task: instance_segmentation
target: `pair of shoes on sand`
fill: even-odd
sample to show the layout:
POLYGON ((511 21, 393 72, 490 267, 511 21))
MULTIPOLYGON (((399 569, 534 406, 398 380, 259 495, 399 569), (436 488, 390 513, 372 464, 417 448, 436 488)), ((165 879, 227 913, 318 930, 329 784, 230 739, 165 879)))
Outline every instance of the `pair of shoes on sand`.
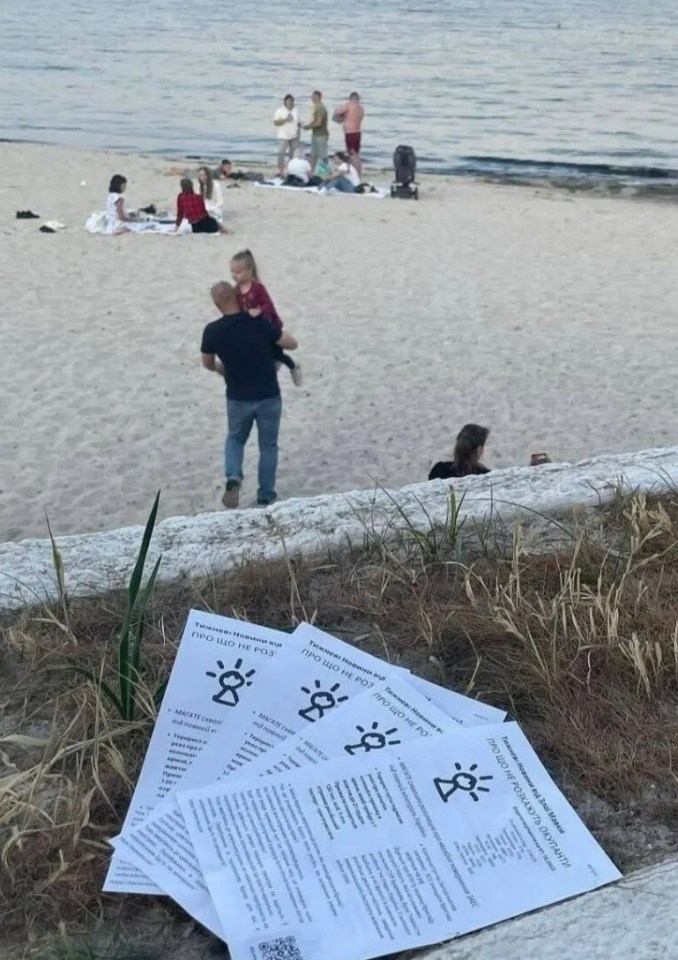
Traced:
MULTIPOLYGON (((233 510, 238 509, 239 505, 240 489, 241 485, 239 480, 234 479, 227 480, 224 493, 222 497, 222 502, 226 509, 233 510)), ((262 508, 270 506, 278 500, 276 495, 272 499, 267 501, 257 500, 257 506, 262 508)))
POLYGON ((16 219, 40 219, 39 215, 35 214, 30 210, 22 210, 16 212, 16 219))

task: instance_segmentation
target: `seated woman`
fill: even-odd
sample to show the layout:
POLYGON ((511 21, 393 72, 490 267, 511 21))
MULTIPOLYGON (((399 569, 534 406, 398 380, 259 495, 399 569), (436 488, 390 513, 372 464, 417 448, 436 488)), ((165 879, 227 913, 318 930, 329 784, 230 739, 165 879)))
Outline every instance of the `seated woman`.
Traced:
POLYGON ((194 191, 193 181, 188 178, 184 178, 180 181, 181 191, 177 198, 177 212, 175 229, 178 230, 182 221, 186 220, 190 223, 193 233, 226 233, 230 232, 212 216, 207 211, 204 200, 201 194, 194 191))
POLYGON ((327 189, 347 193, 354 193, 361 182, 359 173, 355 167, 350 161, 349 157, 346 153, 338 152, 334 156, 335 164, 334 170, 330 175, 325 182, 327 189))
POLYGON ((466 424, 459 433, 456 439, 453 460, 437 462, 430 471, 428 480, 457 478, 479 474, 486 474, 490 472, 485 466, 480 463, 484 450, 484 446, 489 435, 489 429, 475 424, 466 424))
POLYGON ((223 193, 220 183, 215 179, 211 170, 207 166, 203 166, 198 169, 198 190, 204 201, 207 213, 221 223, 223 219, 223 193))
POLYGON ((154 229, 155 224, 151 222, 140 221, 135 215, 126 211, 123 195, 127 185, 127 179, 121 175, 114 175, 111 179, 106 203, 105 216, 105 232, 109 234, 135 233, 154 229))

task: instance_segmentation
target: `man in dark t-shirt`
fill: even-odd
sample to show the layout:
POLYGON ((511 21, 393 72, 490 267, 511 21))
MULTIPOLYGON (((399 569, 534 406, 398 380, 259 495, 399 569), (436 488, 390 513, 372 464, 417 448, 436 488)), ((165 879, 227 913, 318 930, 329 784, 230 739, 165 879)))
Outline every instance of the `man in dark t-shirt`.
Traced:
POLYGON ((256 422, 260 455, 259 459, 257 503, 263 507, 277 500, 275 486, 278 452, 278 436, 282 410, 282 404, 275 360, 272 349, 275 344, 286 350, 295 350, 298 344, 293 337, 277 329, 263 316, 255 317, 240 311, 235 289, 225 281, 212 286, 211 297, 223 316, 205 326, 201 345, 202 363, 205 368, 223 375, 226 382, 227 434, 225 448, 225 469, 226 485, 222 501, 228 509, 238 508, 240 487, 242 483, 244 449, 252 428, 256 422))

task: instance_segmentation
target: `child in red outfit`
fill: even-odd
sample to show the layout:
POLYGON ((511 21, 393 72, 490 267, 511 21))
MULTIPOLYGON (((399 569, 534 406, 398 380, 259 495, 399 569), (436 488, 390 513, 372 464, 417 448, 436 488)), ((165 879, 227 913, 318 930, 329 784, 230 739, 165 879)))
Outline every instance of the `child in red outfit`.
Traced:
MULTIPOLYGON (((282 332, 283 324, 265 287, 260 281, 255 260, 250 250, 244 250, 234 255, 230 263, 232 277, 237 289, 238 299, 241 310, 255 316, 264 315, 278 331, 282 332)), ((293 382, 296 386, 300 386, 302 381, 301 368, 276 344, 273 348, 275 359, 289 368, 293 382)))

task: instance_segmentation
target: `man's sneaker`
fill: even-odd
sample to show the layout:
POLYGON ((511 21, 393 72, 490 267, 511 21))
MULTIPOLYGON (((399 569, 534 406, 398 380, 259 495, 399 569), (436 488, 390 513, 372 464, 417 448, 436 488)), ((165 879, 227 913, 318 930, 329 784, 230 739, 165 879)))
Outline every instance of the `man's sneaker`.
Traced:
POLYGON ((237 509, 239 505, 240 481, 234 479, 230 479, 226 481, 225 491, 222 497, 222 504, 228 509, 237 509))
POLYGON ((277 494, 271 498, 267 500, 263 500, 258 498, 256 503, 257 507, 261 508, 265 508, 270 506, 274 504, 278 499, 277 494))
POLYGON ((296 387, 301 387, 303 379, 302 372, 300 365, 297 363, 294 368, 290 370, 292 381, 296 387))

